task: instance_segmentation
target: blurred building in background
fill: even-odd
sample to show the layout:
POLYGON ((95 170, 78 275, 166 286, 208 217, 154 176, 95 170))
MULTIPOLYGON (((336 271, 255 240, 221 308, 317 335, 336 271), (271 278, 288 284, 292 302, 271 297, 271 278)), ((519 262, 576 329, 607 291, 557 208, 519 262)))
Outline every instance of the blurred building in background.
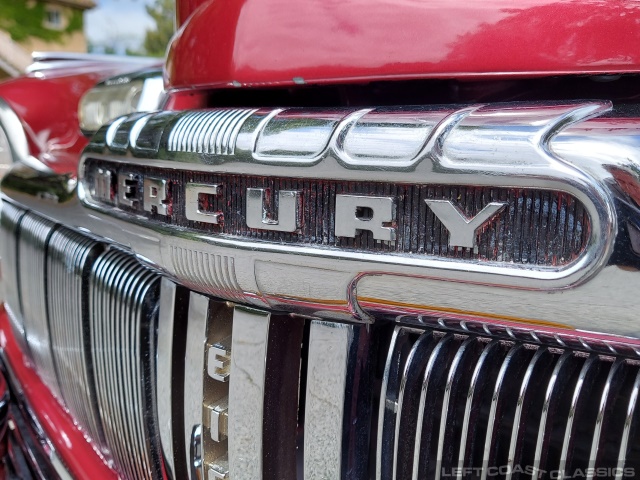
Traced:
POLYGON ((83 30, 84 24, 83 14, 88 9, 95 7, 95 0, 0 0, 0 79, 20 75, 31 62, 31 51, 54 51, 87 52, 87 41, 83 30))

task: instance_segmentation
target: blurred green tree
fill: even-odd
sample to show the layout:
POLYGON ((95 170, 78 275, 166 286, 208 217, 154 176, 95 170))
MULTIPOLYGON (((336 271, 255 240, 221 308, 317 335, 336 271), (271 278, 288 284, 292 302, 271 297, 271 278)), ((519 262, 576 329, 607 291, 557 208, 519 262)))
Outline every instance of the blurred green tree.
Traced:
POLYGON ((143 46, 146 55, 152 56, 163 57, 165 54, 167 46, 175 29, 175 0, 155 0, 145 7, 148 14, 152 17, 156 24, 155 30, 147 30, 146 33, 143 46))

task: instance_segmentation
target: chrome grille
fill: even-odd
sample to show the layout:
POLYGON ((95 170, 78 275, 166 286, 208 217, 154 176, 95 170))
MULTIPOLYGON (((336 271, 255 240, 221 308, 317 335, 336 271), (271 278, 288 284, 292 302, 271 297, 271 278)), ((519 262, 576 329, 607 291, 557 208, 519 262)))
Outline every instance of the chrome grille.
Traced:
POLYGON ((54 357, 57 370, 61 394, 67 407, 75 418, 100 445, 104 445, 104 438, 98 415, 88 339, 88 325, 83 322, 83 318, 87 318, 88 308, 88 293, 83 286, 96 256, 103 249, 100 244, 65 228, 60 228, 52 234, 48 248, 47 271, 48 302, 51 330, 51 344, 54 348, 54 357))
POLYGON ((155 422, 150 421, 152 394, 151 388, 155 373, 151 368, 148 360, 154 356, 155 328, 154 320, 157 316, 157 301, 160 276, 139 264, 134 258, 119 251, 113 250, 106 252, 97 259, 91 275, 90 304, 90 324, 92 352, 99 406, 101 412, 106 440, 117 463, 128 478, 160 478, 158 451, 147 444, 158 433, 150 430, 155 422))
POLYGON ((26 349, 43 381, 66 407, 81 427, 125 479, 162 478, 155 396, 155 362, 158 297, 160 275, 142 265, 134 256, 112 248, 32 213, 4 203, 2 213, 0 242, 3 246, 3 265, 6 277, 7 295, 7 309, 11 314, 17 334, 26 338, 26 349))
POLYGON ((492 471, 504 478, 538 478, 537 474, 574 476, 575 472, 587 472, 587 478, 594 478, 595 469, 603 469, 611 478, 621 476, 624 468, 638 468, 640 448, 637 428, 640 422, 636 409, 637 396, 640 383, 640 368, 636 360, 472 335, 397 327, 394 331, 384 373, 378 422, 376 479, 457 478, 488 478, 492 471))
POLYGON ((0 247, 2 250, 2 268, 3 286, 6 302, 5 306, 8 311, 13 330, 20 343, 24 346, 25 335, 20 304, 19 275, 19 271, 15 260, 18 255, 18 234, 20 223, 26 212, 18 208, 7 202, 3 202, 0 219, 0 226, 1 236, 0 247))
POLYGON ((20 226, 18 263, 20 271, 20 281, 21 303, 26 340, 29 346, 32 359, 44 381, 55 394, 60 398, 60 392, 52 356, 52 351, 49 339, 49 329, 45 289, 47 281, 46 262, 46 246, 56 224, 28 212, 23 218, 20 226))

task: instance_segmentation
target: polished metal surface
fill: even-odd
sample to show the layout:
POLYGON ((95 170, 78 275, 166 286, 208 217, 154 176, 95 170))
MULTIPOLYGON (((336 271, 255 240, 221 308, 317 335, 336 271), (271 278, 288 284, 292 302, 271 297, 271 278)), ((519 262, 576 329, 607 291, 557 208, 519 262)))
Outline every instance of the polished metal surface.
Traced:
MULTIPOLYGON (((192 292, 186 339, 180 450, 199 478, 288 478, 272 460, 296 449, 276 441, 304 431, 301 455, 307 477, 363 476, 361 434, 350 430, 368 424, 367 408, 356 391, 355 371, 366 363, 366 334, 396 325, 382 378, 373 464, 377 478, 465 478, 454 468, 483 468, 487 479, 492 466, 527 466, 570 473, 577 468, 608 466, 633 467, 640 335, 635 304, 640 256, 634 235, 640 230, 640 120, 634 112, 599 101, 570 104, 520 104, 443 108, 296 110, 169 112, 121 119, 98 133, 84 157, 76 196, 68 194, 68 181, 17 166, 3 183, 3 195, 10 209, 19 204, 43 216, 132 251, 176 282, 204 294, 257 308, 237 307, 192 292), (306 324, 311 330, 301 354, 297 338, 277 349, 275 329, 306 324), (288 435, 276 428, 286 413, 288 435), (115 199, 104 192, 114 183, 118 191, 115 199), (285 394, 278 383, 284 376, 290 381, 285 394), (274 361, 274 352, 286 352, 291 356, 274 361)), ((157 406, 166 431, 158 433, 164 446, 177 444, 166 428, 173 400, 157 406)), ((9 212, 4 230, 15 237, 17 217, 9 212)), ((101 274, 118 289, 127 286, 106 270, 101 274)), ((157 389, 164 381, 158 376, 172 367, 158 363, 157 389)), ((382 337, 380 350, 386 355, 388 337, 382 337)), ((109 270, 126 264, 114 259, 109 270)))
POLYGON ((163 468, 157 417, 156 390, 156 340, 158 291, 160 275, 142 264, 133 256, 113 248, 109 249, 103 243, 32 213, 22 211, 7 202, 2 215, 2 242, 12 250, 9 273, 17 277, 12 304, 7 310, 24 312, 25 325, 23 350, 44 382, 72 416, 87 437, 124 478, 157 478, 163 468))
POLYGON ((470 248, 477 248, 477 230, 481 228, 501 211, 505 208, 506 203, 502 202, 492 202, 488 204, 473 218, 469 218, 454 205, 451 201, 443 200, 425 200, 429 207, 446 227, 450 233, 449 242, 449 246, 456 246, 470 248))
POLYGON ((265 198, 266 194, 265 189, 251 188, 247 188, 246 195, 246 224, 248 228, 267 230, 286 232, 295 232, 300 227, 299 210, 299 191, 280 190, 277 195, 278 201, 277 215, 269 214, 269 210, 265 205, 265 198))
POLYGON ((201 195, 206 196, 211 195, 215 196, 220 194, 220 185, 206 185, 190 183, 185 188, 185 217, 189 220, 219 225, 223 213, 204 210, 200 207, 201 201, 201 195))
POLYGON ((177 285, 164 277, 160 284, 160 294, 158 318, 156 365, 156 392, 158 415, 158 427, 164 463, 171 478, 176 478, 174 446, 174 431, 176 420, 174 416, 174 405, 178 397, 182 395, 179 389, 185 385, 174 385, 174 378, 178 378, 178 372, 174 371, 173 363, 174 341, 174 332, 176 328, 176 323, 180 320, 176 317, 177 285))
POLYGON ((43 339, 44 343, 50 346, 59 383, 59 394, 72 415, 91 437, 100 445, 105 446, 105 441, 97 405, 97 395, 89 360, 91 354, 89 346, 86 341, 90 333, 84 321, 88 312, 88 301, 85 283, 94 261, 104 248, 91 239, 60 226, 51 236, 47 250, 47 297, 50 331, 50 338, 43 339))
POLYGON ((395 199, 388 197, 379 197, 348 195, 336 195, 336 221, 335 236, 355 238, 358 232, 363 230, 371 232, 374 239, 391 242, 396 238, 395 228, 391 225, 395 219, 395 199), (371 211, 370 215, 359 214, 359 209, 367 209, 371 211))
MULTIPOLYGON (((202 429, 203 406, 204 390, 203 377, 205 370, 206 333, 210 299, 204 296, 191 292, 189 300, 189 307, 187 321, 187 346, 184 364, 184 439, 191 439, 194 431, 198 428, 202 429)), ((189 442, 185 442, 186 456, 190 465, 193 465, 194 459, 189 442)), ((191 469, 189 478, 194 479, 191 469)), ((202 458, 202 451, 199 456, 202 458)))
POLYGON ((622 472, 621 478, 630 478, 640 465, 629 443, 630 424, 637 425, 639 418, 634 406, 637 400, 638 362, 624 357, 602 356, 567 348, 563 349, 518 341, 505 341, 489 335, 452 334, 444 330, 420 330, 399 325, 390 340, 381 393, 377 439, 376 478, 490 478, 499 474, 505 478, 520 478, 548 474, 552 478, 571 478, 575 476, 617 475, 622 472))
POLYGON ((20 271, 18 263, 19 244, 18 235, 21 221, 25 214, 24 210, 16 207, 12 204, 5 202, 0 211, 0 225, 2 236, 0 241, 2 277, 2 286, 6 309, 15 335, 23 349, 27 349, 23 318, 20 300, 20 271))
POLYGON ((157 408, 155 402, 155 359, 151 352, 156 351, 155 340, 155 330, 157 326, 157 311, 154 307, 157 301, 160 279, 158 274, 144 267, 132 257, 112 248, 99 256, 93 266, 90 279, 89 310, 89 323, 91 339, 91 356, 99 410, 101 415, 106 443, 119 471, 129 478, 158 478, 161 474, 158 425, 146 419, 156 417, 157 408))
POLYGON ((47 283, 46 250, 50 236, 54 233, 55 223, 28 212, 23 218, 20 225, 18 260, 20 271, 20 289, 21 306, 26 338, 32 358, 42 379, 56 396, 60 398, 60 389, 53 359, 53 354, 49 340, 50 336, 50 331, 46 290, 47 283))
POLYGON ((168 139, 167 150, 175 152, 183 152, 226 155, 232 155, 234 152, 238 134, 243 123, 256 110, 240 109, 233 110, 205 111, 187 113, 181 117, 172 129, 168 139))
POLYGON ((310 329, 305 410, 304 465, 304 479, 315 479, 343 478, 343 451, 344 419, 350 414, 344 411, 348 404, 345 400, 349 390, 347 383, 349 376, 351 350, 354 346, 354 326, 312 320, 310 329))
POLYGON ((145 210, 162 215, 168 215, 168 189, 167 182, 162 179, 145 178, 143 186, 144 190, 143 202, 145 210))
POLYGON ((239 480, 263 478, 263 454, 262 435, 264 408, 263 401, 265 394, 267 346, 271 317, 270 313, 239 307, 235 307, 233 315, 233 328, 229 390, 229 432, 229 456, 230 478, 239 480))
MULTIPOLYGON (((303 178, 405 182, 410 178, 445 184, 524 187, 566 192, 581 201, 591 222, 585 251, 563 267, 547 267, 528 262, 523 267, 457 259, 429 260, 419 266, 412 256, 371 253, 359 250, 331 249, 281 244, 264 235, 264 240, 253 242, 230 236, 174 228, 165 222, 145 220, 115 208, 108 211, 84 210, 76 200, 56 203, 27 193, 23 186, 4 182, 4 194, 42 214, 124 245, 196 289, 234 300, 239 298, 252 305, 340 319, 361 319, 410 311, 436 314, 453 313, 463 318, 481 317, 519 322, 555 322, 563 318, 573 328, 633 336, 640 332, 625 300, 631 298, 636 255, 626 241, 628 225, 617 221, 619 207, 613 207, 613 198, 624 200, 620 189, 611 185, 631 185, 607 169, 607 165, 621 164, 632 184, 638 179, 635 156, 629 147, 637 121, 630 112, 617 111, 615 121, 601 114, 610 107, 606 102, 559 105, 497 105, 460 111, 419 108, 401 116, 402 122, 392 121, 398 113, 389 108, 375 115, 391 133, 408 121, 419 123, 430 133, 428 138, 442 140, 441 148, 424 150, 417 142, 412 160, 377 168, 370 158, 366 167, 357 162, 342 167, 330 146, 309 154, 311 161, 281 152, 266 154, 270 161, 249 154, 250 132, 279 137, 281 131, 294 153, 298 128, 287 120, 308 118, 315 136, 319 131, 331 146, 337 132, 355 132, 359 126, 355 114, 287 111, 273 114, 264 110, 253 113, 242 125, 234 155, 181 154, 180 159, 162 149, 159 129, 169 128, 183 114, 166 112, 141 130, 133 156, 145 144, 145 154, 134 162, 142 168, 188 167, 190 171, 267 175, 286 166, 287 175, 303 178), (233 262, 233 275, 216 287, 209 284, 216 277, 204 269, 197 277, 206 279, 203 287, 177 269, 170 257, 178 250, 182 259, 206 254, 233 262), (589 129, 591 127, 621 123, 619 128, 589 129), (594 159, 581 143, 594 145, 594 159), (319 279, 314 282, 292 280, 302 276, 319 279), (266 128, 274 118, 283 128, 266 128), (495 136, 504 136, 505 141, 493 145, 495 136), (353 130, 347 130, 347 122, 356 122, 353 130)), ((131 168, 128 158, 99 145, 104 132, 98 134, 84 162, 99 158, 131 168)), ((81 184, 78 191, 83 202, 94 202, 90 189, 81 184)), ((630 203, 625 203, 627 220, 637 218, 630 203)), ((393 153, 379 151, 378 165, 393 153)), ((107 128, 115 134, 126 122, 107 128)), ((365 130, 382 134, 373 123, 365 130)))
MULTIPOLYGON (((284 166, 292 177, 408 183, 418 182, 433 186, 454 184, 481 187, 541 188, 568 194, 580 202, 589 214, 588 247, 567 265, 562 265, 563 259, 556 260, 553 268, 546 268, 541 260, 517 269, 506 260, 482 264, 466 261, 450 261, 445 264, 431 258, 426 260, 414 255, 409 263, 404 256, 340 254, 322 249, 291 248, 293 254, 322 255, 381 264, 401 263, 434 269, 449 278, 451 269, 474 269, 474 276, 497 274, 512 277, 509 284, 550 289, 573 284, 603 261, 595 259, 610 250, 614 223, 611 200, 600 181, 548 154, 547 144, 555 134, 567 125, 607 110, 610 106, 600 102, 549 106, 539 105, 526 111, 513 107, 479 107, 455 110, 421 108, 412 112, 415 121, 435 122, 422 139, 423 148, 417 150, 413 158, 401 165, 383 159, 392 152, 381 151, 378 159, 363 162, 344 155, 341 146, 350 136, 369 135, 374 128, 370 123, 364 131, 354 128, 361 116, 372 111, 341 112, 343 120, 337 125, 325 121, 325 112, 309 112, 306 120, 326 136, 325 146, 310 161, 306 157, 295 159, 296 143, 305 135, 295 136, 304 117, 301 112, 291 111, 292 118, 281 118, 282 111, 257 111, 245 120, 238 137, 238 149, 230 156, 185 151, 175 152, 162 142, 162 131, 169 129, 174 132, 184 119, 202 116, 203 112, 162 114, 139 133, 142 138, 156 139, 136 163, 144 165, 180 167, 195 172, 242 174, 249 168, 253 175, 274 176, 277 167, 284 166), (265 159, 255 153, 264 131, 268 138, 279 137, 282 145, 278 155, 271 154, 265 159), (477 163, 467 161, 468 156, 476 155, 470 144, 486 144, 489 133, 510 139, 494 146, 489 155, 484 151, 477 153, 477 163), (279 126, 277 130, 269 128, 272 121, 279 126), (506 126, 519 123, 519 130, 506 126), (149 148, 156 153, 151 162, 149 148), (316 115, 322 119, 314 125, 316 115)), ((115 136, 133 125, 134 119, 107 128, 96 136, 85 157, 89 160, 108 159, 126 163, 121 144, 116 150, 105 149, 105 135, 115 128, 115 136)), ((379 129, 395 129, 394 119, 406 120, 407 112, 390 110, 379 112, 379 129)), ((211 110, 209 115, 222 115, 233 111, 211 110)), ((84 197, 84 202, 100 208, 90 197, 84 197)), ((80 171, 86 183, 92 173, 80 171)), ((194 125, 187 137, 196 136, 197 129, 194 125)), ((275 252, 273 246, 261 244, 261 248, 275 252)), ((494 275, 483 280, 499 281, 501 277, 494 275)), ((136 149, 131 147, 132 154, 136 157, 136 149)))

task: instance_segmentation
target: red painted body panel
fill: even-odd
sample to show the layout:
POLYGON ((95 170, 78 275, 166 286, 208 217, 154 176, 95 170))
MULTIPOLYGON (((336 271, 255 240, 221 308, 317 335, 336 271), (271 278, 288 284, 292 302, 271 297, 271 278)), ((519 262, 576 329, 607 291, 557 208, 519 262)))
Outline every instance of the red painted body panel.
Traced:
POLYGON ((14 338, 6 312, 0 306, 0 346, 11 365, 12 371, 23 390, 26 401, 37 414, 37 418, 56 451, 74 478, 114 480, 119 478, 113 470, 109 468, 102 458, 83 434, 74 424, 72 419, 63 409, 48 389, 42 382, 37 374, 29 365, 14 338))
POLYGON ((13 109, 21 119, 30 145, 31 154, 58 173, 71 173, 75 174, 81 152, 89 141, 80 130, 78 116, 78 104, 84 93, 100 81, 115 75, 136 70, 149 63, 139 63, 131 61, 121 62, 115 61, 103 62, 93 60, 72 62, 68 66, 47 69, 0 84, 0 95, 13 109))
MULTIPOLYGON (((595 74, 640 72, 640 3, 617 0, 441 0, 252 0, 207 0, 185 22, 171 47, 167 64, 167 78, 169 85, 176 88, 280 85, 361 82, 390 79, 442 78, 493 78, 542 76, 564 74, 595 74)), ((183 10, 194 7, 196 0, 182 0, 183 10)))
POLYGON ((29 141, 31 154, 59 173, 75 172, 81 151, 88 142, 87 138, 81 133, 77 116, 78 103, 82 94, 95 85, 102 77, 96 74, 83 74, 75 76, 66 76, 50 79, 43 79, 32 77, 26 77, 0 84, 0 97, 5 99, 22 120, 29 141))

